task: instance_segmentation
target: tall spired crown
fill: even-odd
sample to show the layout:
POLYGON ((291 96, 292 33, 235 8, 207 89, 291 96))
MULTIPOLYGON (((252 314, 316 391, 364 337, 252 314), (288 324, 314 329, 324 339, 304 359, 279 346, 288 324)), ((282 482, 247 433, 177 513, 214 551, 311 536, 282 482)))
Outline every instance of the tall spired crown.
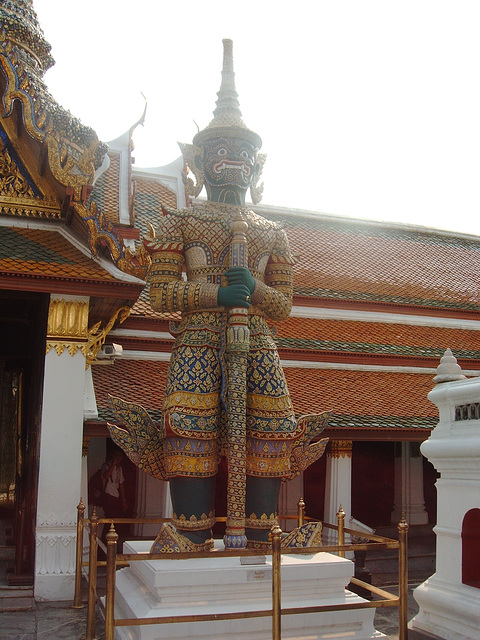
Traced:
POLYGON ((233 41, 225 38, 223 41, 224 50, 222 76, 221 87, 217 94, 216 108, 213 113, 213 118, 207 127, 195 135, 193 142, 197 146, 209 140, 221 137, 236 137, 247 140, 259 149, 262 143, 260 136, 248 128, 241 119, 241 113, 239 105, 238 96, 235 86, 235 77, 233 65, 233 41))

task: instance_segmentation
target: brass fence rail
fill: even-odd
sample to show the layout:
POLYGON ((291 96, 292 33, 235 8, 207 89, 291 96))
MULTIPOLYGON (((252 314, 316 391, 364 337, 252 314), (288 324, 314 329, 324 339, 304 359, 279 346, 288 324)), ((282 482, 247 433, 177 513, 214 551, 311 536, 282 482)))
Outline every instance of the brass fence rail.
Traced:
MULTIPOLYGON (((81 598, 81 582, 84 568, 89 567, 86 576, 88 584, 87 619, 85 640, 95 640, 95 610, 97 602, 105 611, 105 640, 114 640, 115 627, 133 626, 268 617, 272 617, 272 640, 281 640, 281 617, 287 615, 391 607, 398 607, 399 625, 399 640, 407 640, 408 555, 407 551, 408 525, 403 517, 398 526, 399 540, 365 533, 344 527, 345 514, 341 506, 337 515, 337 526, 323 522, 323 527, 337 532, 338 544, 314 547, 281 549, 281 539, 282 531, 278 525, 273 526, 271 533, 272 549, 259 551, 247 549, 238 550, 178 553, 118 554, 117 549, 118 536, 114 523, 159 524, 171 521, 166 518, 98 518, 95 508, 90 519, 84 517, 85 507, 81 500, 78 506, 75 590, 73 607, 79 608, 83 606, 81 598), (179 616, 164 616, 153 618, 127 618, 115 619, 115 606, 116 570, 133 562, 149 560, 175 560, 212 557, 212 552, 217 557, 235 557, 272 556, 272 609, 232 613, 194 614, 179 616), (343 558, 346 552, 377 550, 379 549, 399 549, 398 577, 399 595, 395 595, 352 576, 350 583, 364 589, 381 599, 347 604, 281 608, 281 555, 310 555, 321 552, 334 553, 343 558), (104 546, 98 538, 98 526, 102 524, 110 524, 110 529, 106 536, 106 562, 97 561, 98 546, 104 546), (106 566, 106 593, 104 606, 97 596, 97 566, 106 566), (89 562, 83 562, 83 535, 85 530, 89 530, 89 562), (345 533, 369 541, 353 544, 345 544, 345 533)), ((295 519, 300 527, 305 520, 313 521, 304 514, 305 506, 301 498, 298 508, 298 516, 277 516, 283 520, 295 519)), ((221 522, 226 518, 216 518, 221 522)))

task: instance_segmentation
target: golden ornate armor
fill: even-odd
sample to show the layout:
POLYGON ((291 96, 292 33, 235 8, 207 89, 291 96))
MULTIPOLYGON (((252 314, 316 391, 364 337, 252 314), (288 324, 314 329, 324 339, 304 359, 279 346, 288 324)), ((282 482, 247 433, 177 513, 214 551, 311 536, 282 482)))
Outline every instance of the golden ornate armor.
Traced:
POLYGON ((250 348, 247 358, 247 475, 267 477, 287 477, 291 474, 290 457, 293 440, 299 435, 292 405, 276 348, 265 318, 280 320, 289 315, 292 301, 292 259, 285 234, 276 224, 257 215, 245 207, 209 202, 171 213, 164 217, 154 239, 145 243, 152 256, 150 292, 151 306, 158 311, 182 311, 182 320, 175 328, 176 341, 173 349, 167 381, 164 405, 166 424, 174 435, 166 444, 164 462, 167 476, 207 476, 216 474, 218 457, 226 453, 225 389, 228 383, 224 357, 226 336, 226 309, 217 306, 218 288, 227 284, 224 275, 230 265, 231 223, 239 210, 247 223, 248 267, 256 282, 248 317, 250 333, 250 348))

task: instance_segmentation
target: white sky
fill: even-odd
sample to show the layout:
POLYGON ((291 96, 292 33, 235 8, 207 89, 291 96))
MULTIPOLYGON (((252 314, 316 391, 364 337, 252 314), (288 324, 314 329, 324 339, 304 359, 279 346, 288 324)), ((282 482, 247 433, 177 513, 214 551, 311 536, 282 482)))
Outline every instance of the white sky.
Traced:
POLYGON ((190 142, 197 130, 194 121, 203 129, 211 119, 221 78, 222 38, 233 38, 237 90, 245 123, 260 135, 268 157, 263 176, 265 183, 263 203, 357 217, 412 223, 480 235, 480 95, 478 71, 480 63, 480 3, 476 0, 275 0, 233 2, 177 0, 34 0, 34 6, 57 64, 44 77, 54 98, 106 141, 119 137, 141 116, 144 104, 141 92, 149 99, 145 128, 138 127, 134 136, 137 168, 167 165, 179 155, 177 141, 190 142))

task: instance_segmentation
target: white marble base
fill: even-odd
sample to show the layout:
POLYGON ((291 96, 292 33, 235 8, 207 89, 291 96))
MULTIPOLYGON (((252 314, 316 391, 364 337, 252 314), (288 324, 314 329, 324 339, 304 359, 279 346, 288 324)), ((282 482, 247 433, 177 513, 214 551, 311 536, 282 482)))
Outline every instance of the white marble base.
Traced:
MULTIPOLYGON (((272 608, 271 557, 262 565, 242 565, 239 558, 218 558, 212 553, 211 559, 165 560, 134 562, 129 567, 116 572, 116 618, 135 618, 264 610, 272 608)), ((282 556, 282 607, 308 606, 362 602, 363 599, 345 589, 353 574, 353 562, 325 553, 306 556, 282 556)), ((222 621, 119 627, 114 631, 117 640, 170 640, 180 638, 191 640, 223 640, 230 637, 239 640, 272 640, 272 618, 266 617, 222 621)), ((386 637, 373 628, 374 609, 282 616, 282 639, 301 640, 324 640, 328 639, 369 640, 386 637)), ((124 553, 144 553, 149 551, 151 541, 132 541, 124 544, 124 553)))
POLYGON ((434 575, 414 590, 414 597, 420 608, 419 613, 408 623, 410 629, 448 640, 474 640, 480 638, 480 589, 460 584, 454 585, 444 582, 434 575))

